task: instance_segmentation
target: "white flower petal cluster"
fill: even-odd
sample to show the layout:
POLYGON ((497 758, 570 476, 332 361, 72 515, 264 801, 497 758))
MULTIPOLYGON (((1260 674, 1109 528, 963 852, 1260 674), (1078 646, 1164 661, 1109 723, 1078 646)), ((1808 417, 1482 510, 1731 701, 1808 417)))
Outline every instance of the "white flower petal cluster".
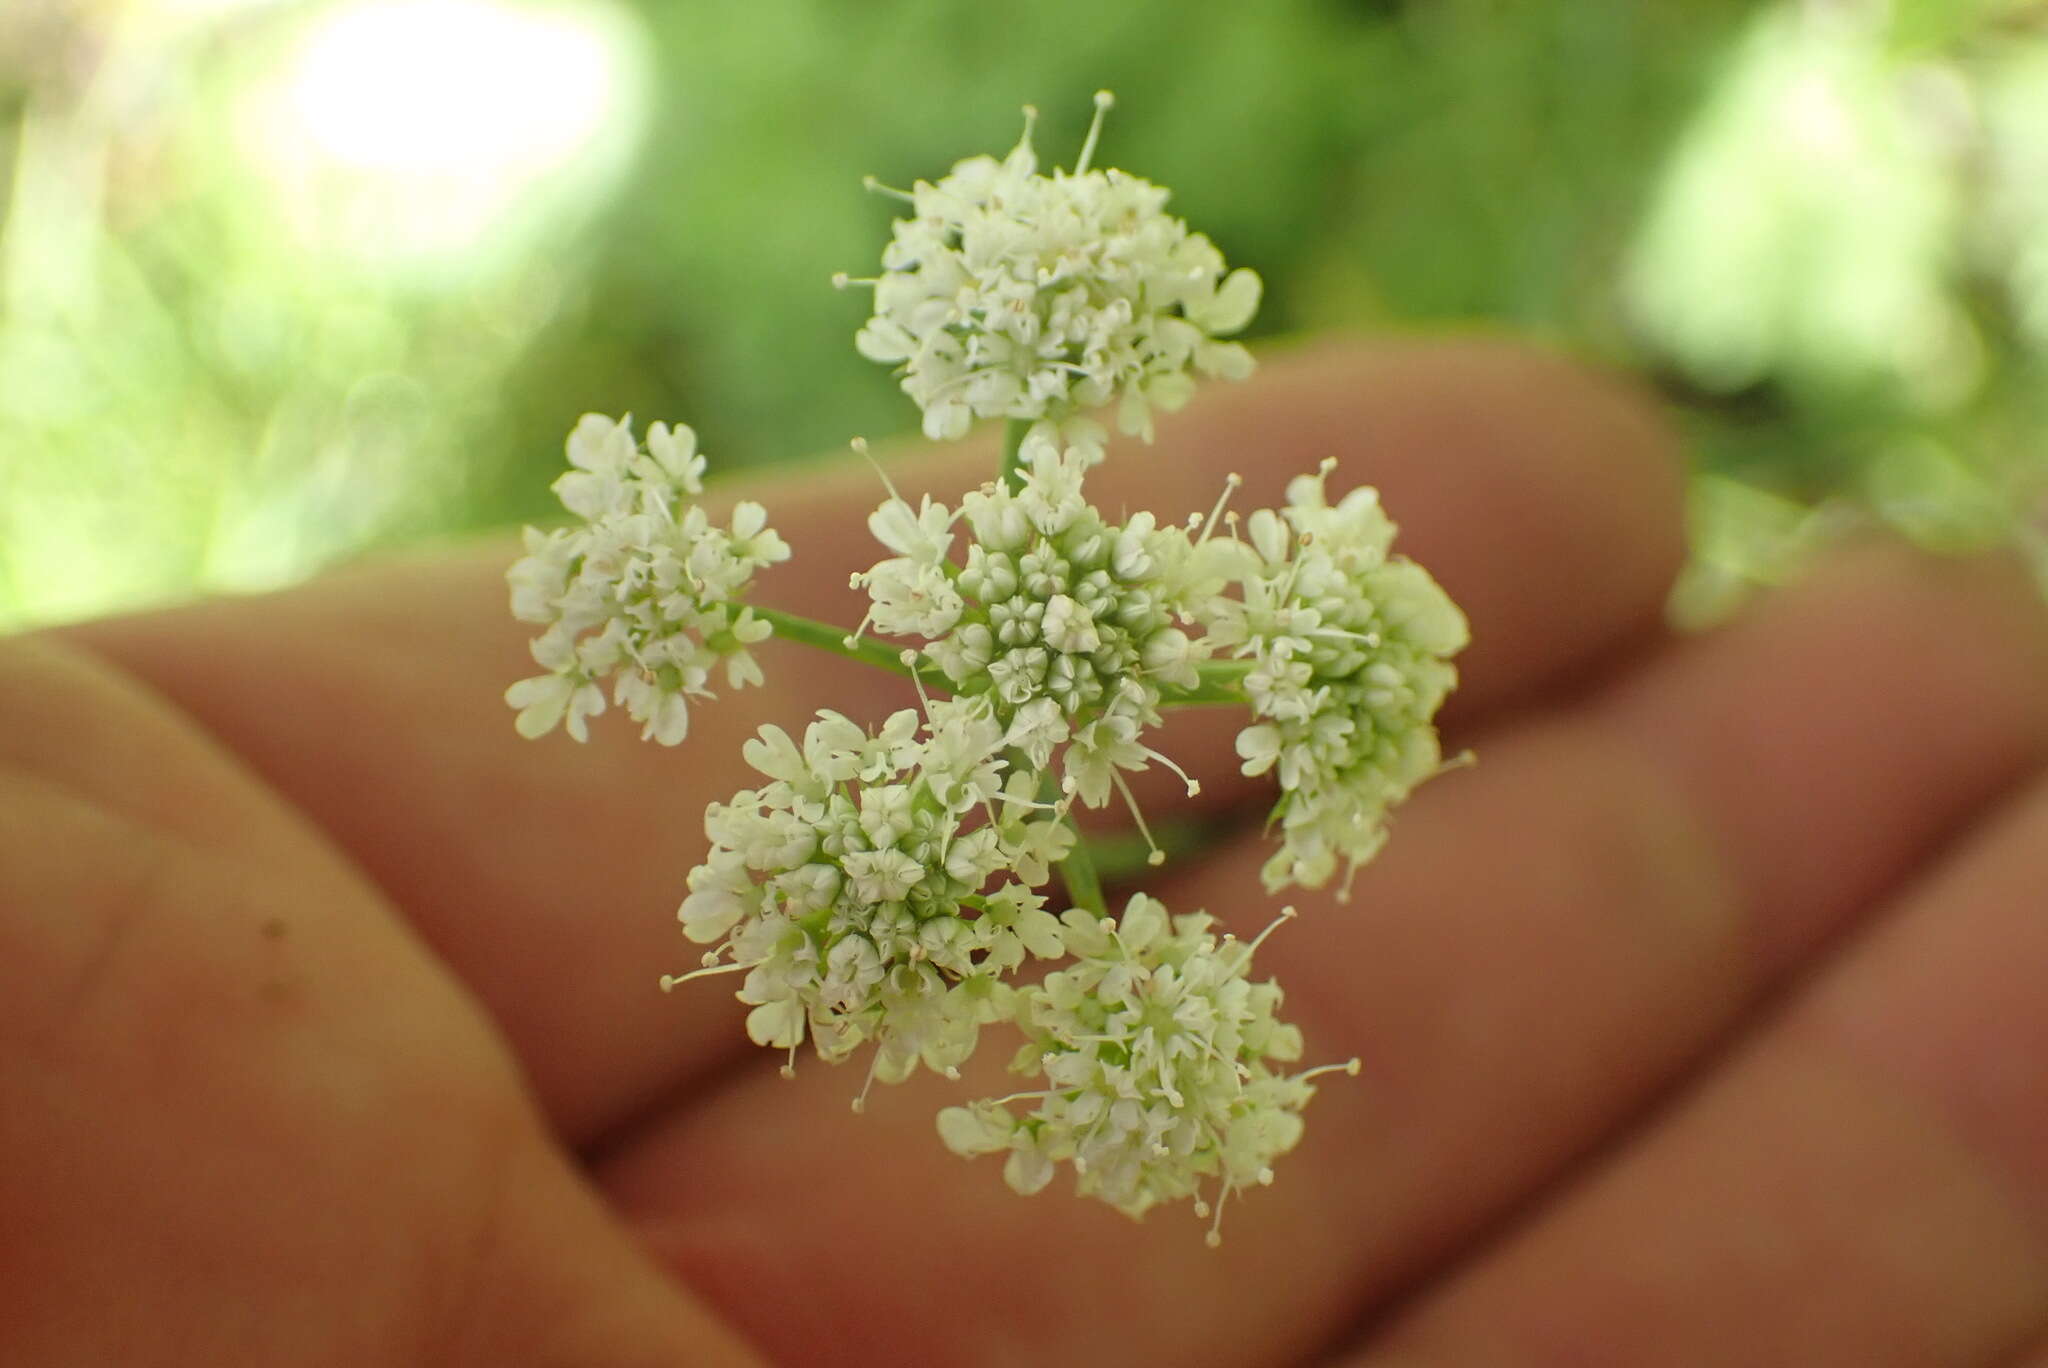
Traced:
POLYGON ((1218 1204, 1238 1188, 1272 1181, 1271 1162, 1294 1146, 1302 1131, 1301 1110, 1315 1092, 1306 1075, 1275 1071, 1301 1056, 1299 1030, 1275 1018, 1282 994, 1274 983, 1254 984, 1247 977, 1255 946, 1210 933, 1211 918, 1198 914, 1170 917, 1161 902, 1141 894, 1132 898, 1119 922, 1074 910, 1064 918, 1067 947, 1077 961, 1018 994, 1017 1020, 1030 1039, 1012 1067, 1045 1080, 1044 1090, 947 1109, 937 1119, 944 1143, 962 1155, 1007 1152, 1005 1179, 1021 1194, 1042 1189, 1061 1160, 1073 1163, 1079 1190, 1136 1217, 1157 1203, 1195 1195, 1206 1180, 1218 1183, 1218 1204), (1037 1104, 1021 1116, 1009 1104, 1028 1098, 1037 1104))
POLYGON ((1391 553, 1395 530, 1368 488, 1329 502, 1329 466, 1292 482, 1282 508, 1225 516, 1236 474, 1207 518, 1164 527, 1151 512, 1107 518, 1084 489, 1109 440, 1096 411, 1115 404, 1121 431, 1150 441, 1156 412, 1181 407, 1202 375, 1243 378, 1253 359, 1231 336, 1250 323, 1262 285, 1168 211, 1165 189, 1090 163, 1110 101, 1105 93, 1073 171, 1039 172, 1030 122, 1006 158, 974 157, 905 193, 857 346, 895 369, 933 439, 960 438, 977 418, 1011 421, 999 477, 951 505, 890 495, 867 521, 885 556, 853 579, 869 606, 854 633, 747 602, 755 574, 791 554, 757 503, 740 502, 721 526, 700 505, 705 464, 691 430, 585 416, 567 439, 569 469, 553 486, 575 525, 526 535, 526 554, 508 573, 514 616, 541 629, 531 649, 543 672, 506 690, 521 733, 587 735, 589 718, 616 703, 663 745, 685 739, 692 700, 761 680, 751 649, 773 631, 911 675, 922 703, 871 728, 824 710, 797 735, 765 725, 742 751, 759 780, 704 815, 709 852, 689 874, 678 917, 702 964, 662 983, 731 974, 754 1043, 838 1062, 869 1046, 869 1083, 901 1081, 921 1067, 956 1078, 989 1023, 1012 1022, 1026 1039, 1011 1065, 1028 1090, 941 1111, 939 1136, 960 1155, 1003 1154, 1008 1185, 1031 1194, 1070 1163, 1078 1190, 1135 1217, 1174 1199, 1214 1216, 1296 1145, 1317 1078, 1345 1064, 1301 1070, 1302 1033, 1280 1019, 1281 989, 1249 977, 1258 948, 1139 893, 1113 918, 1074 824, 1073 806, 1127 802, 1154 864, 1163 860, 1125 776, 1157 762, 1199 786, 1147 741, 1167 707, 1241 701, 1252 714, 1236 741, 1245 774, 1275 774, 1280 848, 1263 870, 1266 887, 1321 886, 1379 850, 1389 809, 1443 765, 1434 722, 1468 633, 1463 617, 1426 572, 1391 553), (1042 891, 1057 870, 1078 907, 1055 917, 1042 891), (1016 972, 1030 959, 1068 959, 1035 984, 1016 972), (859 640, 870 629, 913 649, 859 640))
POLYGON ((1245 774, 1276 773, 1282 792, 1275 814, 1282 845, 1262 871, 1269 892, 1292 884, 1320 888, 1344 865, 1348 873, 1377 853, 1384 840, 1387 812, 1443 766, 1434 716, 1457 680, 1450 660, 1469 640, 1466 620, 1451 599, 1420 565, 1389 554, 1396 530, 1371 487, 1355 488, 1331 507, 1325 483, 1334 463, 1326 461, 1319 472, 1292 480, 1285 508, 1252 514, 1235 574, 1243 599, 1214 599, 1206 612, 1215 642, 1253 665, 1242 683, 1255 719, 1236 739, 1245 774))
POLYGON ((1151 438, 1153 409, 1176 410, 1193 393, 1197 374, 1243 379, 1253 369, 1250 354, 1239 344, 1217 340, 1245 328, 1260 302, 1261 280, 1247 268, 1230 271, 1212 242, 1165 212, 1168 191, 1122 172, 1086 168, 1107 99, 1098 96, 1097 125, 1075 171, 1039 175, 1028 114, 1023 139, 1003 160, 983 155, 962 161, 936 183, 918 181, 909 195, 911 216, 897 221, 875 285, 874 315, 855 340, 863 356, 899 367, 902 388, 919 404, 928 437, 957 439, 977 417, 1059 422, 1116 400, 1123 431, 1151 438))
POLYGON ((886 633, 924 638, 923 654, 941 669, 955 695, 985 698, 1009 745, 1042 770, 1061 746, 1065 790, 1092 807, 1107 803, 1118 769, 1142 769, 1159 755, 1144 744, 1145 730, 1158 724, 1163 687, 1193 687, 1207 646, 1178 625, 1194 621, 1191 601, 1223 583, 1188 572, 1196 554, 1186 529, 1159 526, 1149 512, 1115 525, 1087 502, 1083 490, 1087 454, 1032 441, 1017 490, 995 481, 966 496, 957 512, 927 501, 916 509, 893 495, 869 521, 878 539, 899 554, 855 578, 871 595, 869 623, 886 633), (946 559, 961 524, 970 533, 963 566, 946 559))
POLYGON ((972 1052, 981 1025, 1008 1015, 1010 990, 1002 979, 1026 957, 1061 954, 1060 926, 1033 890, 1071 847, 1072 830, 1032 801, 1033 775, 1005 776, 1001 762, 1003 731, 983 704, 971 700, 932 702, 922 726, 915 710, 897 712, 872 734, 837 713, 821 712, 798 743, 778 727, 763 727, 744 757, 768 782, 708 811, 709 857, 690 874, 680 917, 689 939, 717 944, 706 965, 747 971, 739 999, 753 1005, 746 1028, 757 1044, 793 1050, 809 1035, 821 1057, 838 1060, 869 1039, 877 1042, 874 1077, 899 1081, 919 1064, 949 1073, 972 1052))
POLYGON ((630 421, 585 415, 567 440, 570 467, 553 489, 581 525, 546 532, 526 529, 526 555, 508 571, 513 616, 544 627, 531 652, 546 673, 514 683, 505 693, 522 735, 536 738, 562 723, 575 740, 587 740, 587 719, 606 707, 601 681, 615 680, 612 697, 643 725, 643 738, 674 746, 688 733, 688 699, 711 696, 710 681, 721 666, 731 688, 761 681, 761 673, 748 648, 772 634, 740 601, 755 572, 790 556, 759 503, 737 503, 727 527, 716 526, 697 503, 705 463, 690 428, 652 425, 644 451, 634 439, 630 421))

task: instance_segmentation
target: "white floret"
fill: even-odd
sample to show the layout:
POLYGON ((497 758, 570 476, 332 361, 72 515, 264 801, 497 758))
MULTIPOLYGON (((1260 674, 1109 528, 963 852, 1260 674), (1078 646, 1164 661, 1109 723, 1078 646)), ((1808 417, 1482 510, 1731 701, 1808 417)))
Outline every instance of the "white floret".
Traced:
POLYGON ((1019 144, 1001 161, 982 155, 961 162, 936 183, 920 182, 906 195, 912 213, 895 224, 874 288, 874 314, 855 339, 862 356, 897 367, 903 388, 923 410, 925 434, 938 441, 958 438, 979 418, 1025 419, 1041 426, 1038 434, 1099 460, 1101 435, 1079 415, 1114 402, 1122 430, 1151 439, 1153 412, 1179 408, 1191 395, 1198 375, 1241 379, 1253 369, 1249 351, 1226 338, 1249 325, 1262 290, 1254 271, 1228 269, 1215 245, 1166 212, 1168 191, 1118 170, 1088 168, 1109 100, 1105 93, 1076 169, 1040 175, 1031 142, 1031 113, 1019 144))
POLYGON ((1008 1153, 1004 1177, 1020 1194, 1038 1191, 1060 1162, 1071 1164, 1079 1190, 1136 1217, 1160 1202, 1197 1196, 1206 1184, 1216 1188, 1216 1211, 1238 1189, 1272 1181, 1272 1163, 1295 1144, 1301 1132, 1300 1110, 1315 1093, 1310 1079, 1327 1070, 1284 1071, 1302 1053, 1301 1033, 1275 1016, 1281 997, 1277 986, 1248 979, 1255 943, 1212 935, 1209 918, 1198 914, 1170 917, 1158 900, 1137 894, 1118 921, 1075 910, 1064 917, 1064 943, 1077 962, 1016 995, 1016 1017, 1029 1038, 1012 1067, 1043 1079, 1043 1088, 941 1111, 938 1130, 948 1147, 964 1155, 1008 1153), (1011 1104, 1032 1102, 1021 1114, 1011 1104))
POLYGON ((642 726, 644 739, 675 746, 689 733, 689 700, 713 695, 712 679, 721 669, 728 688, 761 682, 761 669, 749 650, 772 632, 742 601, 755 573, 791 554, 758 503, 741 501, 721 528, 692 500, 701 493, 704 461, 689 427, 653 424, 644 452, 633 437, 630 423, 592 414, 580 420, 565 444, 570 468, 553 486, 564 507, 581 520, 578 526, 545 532, 526 530, 526 554, 507 574, 514 617, 545 627, 531 651, 546 673, 517 682, 505 693, 522 735, 535 738, 562 724, 575 740, 587 740, 587 720, 606 705, 601 681, 612 681, 612 699, 642 726))
POLYGON ((1371 488, 1352 489, 1333 507, 1326 498, 1327 462, 1318 473, 1291 481, 1285 508, 1255 512, 1246 522, 1243 551, 1230 572, 1242 598, 1213 598, 1201 612, 1218 645, 1251 664, 1241 686, 1254 714, 1235 744, 1246 775, 1275 774, 1282 793, 1275 811, 1281 844, 1262 872, 1269 892, 1291 885, 1319 887, 1369 861, 1384 844, 1389 812, 1444 764, 1434 717, 1457 680, 1450 660, 1467 642, 1464 616, 1424 569, 1391 553, 1395 530, 1371 488))

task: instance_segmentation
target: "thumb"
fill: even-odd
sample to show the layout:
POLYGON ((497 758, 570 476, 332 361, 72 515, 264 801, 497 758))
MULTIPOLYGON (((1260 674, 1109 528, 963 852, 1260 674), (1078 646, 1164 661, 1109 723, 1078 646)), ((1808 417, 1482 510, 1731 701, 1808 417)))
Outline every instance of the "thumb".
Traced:
POLYGON ((746 1364, 755 1360, 639 1255, 546 1130, 513 1058, 476 1005, 367 882, 292 811, 169 707, 87 658, 32 642, 0 642, 0 1231, 0 1363, 255 1366, 746 1364))

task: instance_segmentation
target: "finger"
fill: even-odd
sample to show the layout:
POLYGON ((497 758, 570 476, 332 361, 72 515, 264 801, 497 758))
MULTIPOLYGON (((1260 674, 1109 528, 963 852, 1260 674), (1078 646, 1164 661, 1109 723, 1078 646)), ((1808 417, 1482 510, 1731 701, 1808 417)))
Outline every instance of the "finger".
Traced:
POLYGON ((413 999, 359 906, 321 892, 318 879, 274 877, 215 858, 98 809, 69 791, 0 773, 0 943, 6 966, 0 1008, 0 1162, 0 1361, 26 1363, 397 1365, 408 1364, 754 1364, 754 1356, 651 1266, 545 1140, 503 1056, 475 1049, 480 1022, 413 999))
POLYGON ((195 728, 164 700, 83 654, 31 638, 0 639, 0 767, 26 773, 153 831, 165 832, 201 849, 244 851, 272 867, 323 871, 352 883, 355 878, 302 819, 262 789, 221 744, 195 728))
POLYGON ((747 1361, 733 1343, 645 1262, 551 1149, 502 1044, 368 886, 220 752, 131 685, 45 646, 0 642, 0 1045, 0 1360, 9 1363, 235 1364, 596 1363, 747 1361))
POLYGON ((1960 853, 1713 1080, 1446 1288, 1429 1296, 1357 1361, 1364 1365, 1797 1363, 2004 1368, 2048 1331, 2048 997, 2040 989, 2048 958, 2048 783, 1960 853))
MULTIPOLYGON (((97 625, 80 636, 164 691, 334 834, 476 990, 514 1041, 555 1121, 573 1138, 596 1135, 716 1059, 735 1041, 722 1004, 707 996, 663 998, 649 990, 657 974, 686 965, 672 919, 685 871, 702 856, 701 812, 749 782, 736 742, 762 722, 797 723, 825 705, 868 717, 905 701, 901 682, 782 647, 769 662, 770 683, 702 710, 691 745, 672 756, 609 727, 589 748, 519 744, 496 700, 505 683, 526 671, 522 631, 503 611, 503 552, 492 548, 452 560, 365 568, 285 595, 97 625)), ((1678 553, 1675 464, 1665 441, 1634 399, 1563 364, 1500 344, 1464 343, 1419 348, 1321 347, 1276 361, 1259 381, 1206 398, 1164 429, 1158 447, 1122 451, 1101 474, 1104 507, 1153 507, 1166 517, 1210 505, 1231 468, 1247 475, 1249 499, 1275 500, 1286 477, 1335 454, 1348 475, 1377 481, 1408 528, 1406 545, 1435 568, 1476 623, 1466 697, 1474 712, 1543 686, 1652 618, 1678 553)), ((844 464, 783 475, 760 494, 798 553, 763 586, 764 598, 799 612, 849 622, 860 616, 845 575, 875 556, 858 524, 878 495, 872 472, 844 464)), ((1228 724, 1215 712, 1180 722, 1163 742, 1221 793, 1238 777, 1228 724)), ((989 453, 930 452, 898 472, 900 487, 953 489, 981 477, 989 453)))
MULTIPOLYGON (((1033 1334, 1046 1357, 1252 1363, 1271 1345, 1306 1352, 1545 1182, 1707 1050, 1757 997, 1849 916, 1846 895, 1893 883, 2015 778, 2048 759, 2048 634, 2026 586, 1999 574, 1886 555, 1859 557, 1718 637, 1684 643, 1621 685, 1483 739, 1480 764, 1419 794, 1348 908, 1301 900, 1304 915, 1260 951, 1319 1058, 1363 1057, 1363 1079, 1321 1089, 1304 1143, 1274 1185, 1234 1209, 1220 1256, 1203 1250, 1192 1222, 1167 1214, 1138 1228, 1091 1208, 1010 1198, 992 1173, 946 1172, 928 1117, 951 1092, 929 1084, 873 1102, 859 1123, 818 1122, 855 1084, 817 1068, 787 1086, 755 1078, 626 1146, 602 1175, 666 1256, 775 1350, 801 1352, 811 1326, 751 1299, 765 1274, 740 1229, 810 1219, 823 1231, 886 1229, 916 1267, 947 1267, 1033 1334), (1822 822, 1798 860, 1743 833, 1777 822, 1800 824, 1819 801, 1844 803, 1861 845, 1822 822), (1825 735, 1832 748, 1735 746, 1734 730, 1825 735), (1142 1315, 1109 1315, 1134 1285, 1174 1290, 1142 1315), (1715 738, 1745 784, 1711 769, 1715 738), (702 1171, 724 1175, 715 1193, 686 1181, 702 1171), (1884 664, 1913 661, 1910 684, 1884 664)), ((969 1353, 979 1328, 823 1259, 800 1268, 818 1324, 879 1301, 911 1317, 933 1357, 969 1353)), ((1268 915, 1257 872, 1266 850, 1247 842, 1163 893, 1172 908, 1206 907, 1247 933, 1268 915)))

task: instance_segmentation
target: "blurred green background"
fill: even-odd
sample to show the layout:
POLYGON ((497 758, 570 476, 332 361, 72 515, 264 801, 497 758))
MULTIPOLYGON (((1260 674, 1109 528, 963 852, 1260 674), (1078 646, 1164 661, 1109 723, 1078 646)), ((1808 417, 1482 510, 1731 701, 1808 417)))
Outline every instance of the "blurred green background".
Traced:
POLYGON ((586 409, 690 421, 718 464, 770 461, 915 426, 906 400, 851 348, 862 297, 831 292, 829 275, 876 259, 892 204, 858 190, 863 172, 900 185, 1014 141, 1024 101, 1042 108, 1041 150, 1069 161, 1099 86, 1119 92, 1104 159, 1174 188, 1178 210, 1269 282, 1260 331, 1510 326, 1642 374, 1667 397, 1696 454, 1695 559, 1680 612, 1708 619, 1748 583, 1780 577, 1828 527, 1875 515, 1944 550, 2019 543, 2048 571, 2048 5, 2010 0, 1520 0, 1039 1, 1027 7, 948 0, 675 0, 0 0, 0 626, 48 621, 207 591, 275 586, 358 549, 544 515, 563 432, 586 409))

